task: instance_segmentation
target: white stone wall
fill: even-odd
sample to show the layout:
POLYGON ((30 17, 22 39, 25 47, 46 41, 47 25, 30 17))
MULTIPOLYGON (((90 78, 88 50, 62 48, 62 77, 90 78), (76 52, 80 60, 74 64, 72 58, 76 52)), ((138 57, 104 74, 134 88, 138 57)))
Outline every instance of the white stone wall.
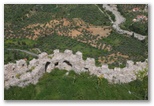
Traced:
POLYGON ((4 80, 5 84, 4 84, 6 89, 10 88, 10 86, 15 86, 24 87, 30 84, 36 84, 43 75, 46 72, 50 73, 54 68, 64 69, 68 71, 73 70, 78 74, 82 72, 88 72, 92 75, 93 74, 99 77, 102 77, 106 79, 111 83, 127 83, 137 79, 136 73, 137 73, 141 70, 148 68, 148 60, 147 60, 144 62, 137 62, 135 65, 133 61, 127 61, 127 64, 125 68, 118 68, 110 69, 109 70, 108 65, 102 65, 102 67, 96 67, 95 64, 95 59, 91 58, 88 58, 84 61, 82 58, 82 53, 78 51, 76 54, 73 54, 71 50, 65 50, 64 53, 60 53, 59 50, 54 50, 54 53, 50 55, 44 52, 40 54, 39 53, 38 59, 33 59, 29 62, 28 66, 25 60, 19 60, 15 62, 17 63, 10 63, 4 66, 5 71, 4 72, 4 80))

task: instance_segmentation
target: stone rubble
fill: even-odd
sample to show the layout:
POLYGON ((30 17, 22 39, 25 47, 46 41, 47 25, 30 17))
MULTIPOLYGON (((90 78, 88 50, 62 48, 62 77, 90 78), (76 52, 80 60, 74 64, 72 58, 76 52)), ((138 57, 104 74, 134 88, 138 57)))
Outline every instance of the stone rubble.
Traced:
MULTIPOLYGON (((89 72, 91 76, 92 74, 98 76, 98 77, 102 77, 106 79, 111 83, 127 83, 137 79, 136 73, 137 73, 142 70, 148 68, 148 60, 147 60, 144 62, 137 62, 135 65, 133 61, 128 60, 125 68, 119 68, 109 69, 107 64, 106 66, 105 64, 100 67, 95 66, 95 59, 91 58, 88 58, 85 60, 82 59, 82 53, 78 51, 76 54, 73 54, 71 50, 65 50, 64 53, 59 52, 58 48, 57 50, 54 50, 54 53, 50 55, 44 52, 38 55, 38 59, 35 59, 35 58, 30 61, 28 65, 27 64, 25 60, 19 60, 15 62, 17 63, 10 63, 5 65, 4 68, 4 85, 6 89, 8 89, 12 86, 24 87, 30 84, 37 84, 39 80, 43 75, 45 72, 49 73, 55 68, 68 70, 67 71, 73 70, 77 73, 79 74, 82 72, 89 72)), ((68 75, 68 74, 69 73, 65 74, 68 75)))

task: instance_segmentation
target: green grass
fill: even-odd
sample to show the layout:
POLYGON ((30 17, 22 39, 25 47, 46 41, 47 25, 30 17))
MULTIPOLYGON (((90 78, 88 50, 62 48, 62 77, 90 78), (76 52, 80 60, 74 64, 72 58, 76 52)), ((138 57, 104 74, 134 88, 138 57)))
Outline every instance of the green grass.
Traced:
POLYGON ((66 71, 62 70, 55 69, 50 73, 45 73, 44 75, 36 85, 30 85, 24 88, 14 87, 12 87, 4 92, 4 99, 7 100, 141 100, 148 99, 148 91, 147 93, 148 85, 148 80, 146 76, 142 81, 137 80, 127 84, 110 84, 104 79, 100 79, 95 76, 92 76, 87 73, 81 73, 80 75, 76 74, 72 71, 70 72, 68 76, 65 75, 66 71), (129 92, 130 90, 131 94, 129 92))
POLYGON ((14 48, 25 49, 34 47, 36 44, 37 43, 33 40, 28 39, 24 38, 19 38, 21 39, 4 39, 5 44, 4 42, 4 48, 14 48))

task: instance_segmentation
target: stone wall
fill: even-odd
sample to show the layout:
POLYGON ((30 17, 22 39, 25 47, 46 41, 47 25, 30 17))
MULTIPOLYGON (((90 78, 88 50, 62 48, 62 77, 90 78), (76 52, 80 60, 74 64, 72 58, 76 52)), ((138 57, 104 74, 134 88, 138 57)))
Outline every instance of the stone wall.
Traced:
POLYGON ((43 75, 45 72, 49 73, 55 68, 68 70, 67 71, 73 70, 77 73, 79 74, 82 72, 88 72, 92 75, 93 74, 99 77, 102 77, 106 79, 111 83, 127 83, 137 79, 136 73, 146 68, 148 68, 148 63, 147 59, 145 62, 137 62, 135 65, 133 61, 127 61, 127 64, 125 68, 118 68, 110 69, 109 70, 108 65, 102 65, 102 67, 96 67, 95 64, 95 59, 91 58, 88 58, 85 60, 82 59, 82 53, 78 51, 76 54, 73 54, 71 50, 65 50, 64 53, 59 52, 59 50, 54 50, 54 53, 49 55, 48 54, 44 52, 40 54, 39 53, 38 59, 35 59, 35 58, 30 61, 28 65, 27 64, 25 60, 19 60, 15 62, 17 63, 10 63, 4 66, 5 71, 4 72, 4 84, 6 89, 10 88, 10 86, 15 86, 24 87, 30 84, 36 84, 43 75))

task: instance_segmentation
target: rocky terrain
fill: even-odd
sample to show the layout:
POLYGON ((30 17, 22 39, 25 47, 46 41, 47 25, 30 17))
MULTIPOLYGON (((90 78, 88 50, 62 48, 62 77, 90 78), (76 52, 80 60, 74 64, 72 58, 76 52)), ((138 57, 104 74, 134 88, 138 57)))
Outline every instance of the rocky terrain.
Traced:
POLYGON ((4 79, 4 99, 7 100, 59 100, 115 100, 143 100, 148 99, 148 5, 144 4, 68 4, 5 4, 4 7, 4 79))
MULTIPOLYGON (((43 74, 47 72, 49 73, 55 68, 68 70, 67 71, 66 75, 69 74, 69 71, 72 70, 79 74, 83 72, 88 72, 92 75, 95 75, 99 77, 99 78, 103 78, 107 79, 110 83, 127 83, 136 80, 139 72, 143 71, 148 68, 148 60, 147 60, 144 62, 136 62, 136 64, 135 65, 133 61, 127 61, 127 64, 125 68, 118 68, 110 69, 109 70, 108 65, 103 65, 100 67, 95 66, 95 59, 91 58, 88 58, 85 60, 82 59, 82 53, 78 51, 76 54, 73 54, 71 50, 65 50, 64 53, 59 52, 59 50, 54 50, 54 53, 49 55, 48 54, 44 52, 38 55, 38 59, 35 59, 35 58, 29 62, 29 64, 26 63, 26 60, 19 60, 15 62, 17 63, 10 63, 5 65, 4 68, 5 69, 4 74, 5 88, 7 89, 11 87, 11 86, 15 86, 24 87, 30 84, 36 84, 43 75, 43 74)), ((146 72, 145 71, 144 76, 148 75, 148 72, 146 72)))

